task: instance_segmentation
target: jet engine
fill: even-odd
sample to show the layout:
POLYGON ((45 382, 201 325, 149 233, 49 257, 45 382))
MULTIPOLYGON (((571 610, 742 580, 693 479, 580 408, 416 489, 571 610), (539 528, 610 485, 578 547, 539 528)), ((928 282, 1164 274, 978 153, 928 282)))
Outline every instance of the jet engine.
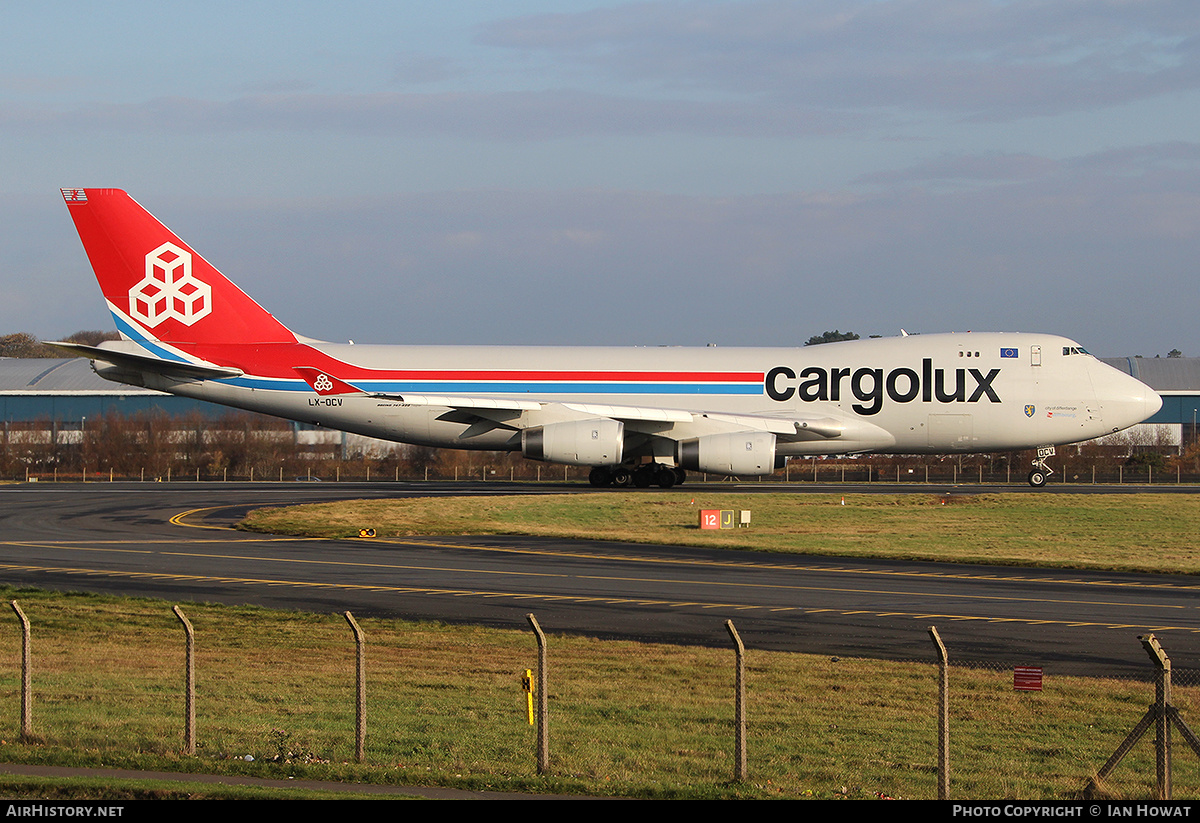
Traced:
POLYGON ((708 435, 678 442, 676 446, 676 463, 681 468, 687 470, 729 475, 768 475, 774 471, 776 460, 775 450, 776 439, 773 433, 748 431, 708 435))
POLYGON ((531 459, 564 464, 598 466, 619 464, 623 458, 624 427, 622 422, 606 418, 589 419, 559 422, 525 429, 521 431, 521 449, 524 456, 531 459))

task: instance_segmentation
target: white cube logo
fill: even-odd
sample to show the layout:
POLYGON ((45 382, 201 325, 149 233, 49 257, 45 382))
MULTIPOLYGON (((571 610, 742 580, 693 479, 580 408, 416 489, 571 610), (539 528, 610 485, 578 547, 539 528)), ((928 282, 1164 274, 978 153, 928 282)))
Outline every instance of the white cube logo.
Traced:
POLYGON ((149 327, 154 327, 169 317, 189 326, 209 314, 212 308, 210 286, 192 275, 192 258, 189 252, 171 243, 165 243, 145 256, 145 277, 129 291, 129 312, 131 317, 149 327))

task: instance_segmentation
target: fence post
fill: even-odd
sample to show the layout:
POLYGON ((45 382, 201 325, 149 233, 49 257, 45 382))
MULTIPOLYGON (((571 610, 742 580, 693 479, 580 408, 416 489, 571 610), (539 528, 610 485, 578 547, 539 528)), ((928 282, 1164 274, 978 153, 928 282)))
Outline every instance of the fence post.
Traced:
POLYGON ((747 757, 745 731, 746 727, 745 692, 745 648, 731 620, 727 620, 725 624, 728 632, 735 645, 735 740, 734 781, 743 782, 747 780, 747 757))
POLYGON ((363 634, 349 610, 343 614, 354 634, 355 638, 357 655, 356 666, 356 743, 355 750, 356 762, 362 763, 364 756, 365 732, 365 642, 363 634))
POLYGON ((30 627, 28 619, 19 606, 17 600, 11 600, 11 606, 21 622, 22 628, 22 641, 21 664, 22 674, 21 697, 21 730, 20 734, 23 741, 29 741, 33 738, 31 707, 31 672, 30 627))
POLYGON ((548 690, 547 686, 548 668, 546 637, 534 615, 529 613, 527 619, 535 634, 538 646, 538 672, 535 686, 538 698, 537 713, 536 747, 537 769, 538 774, 546 774, 549 770, 548 690))
POLYGON ((938 715, 938 800, 949 800, 949 720, 948 705, 949 701, 948 672, 948 658, 946 649, 935 627, 930 625, 929 633, 935 645, 939 660, 938 715))
POLYGON ((185 706, 184 753, 189 756, 195 754, 195 720, 194 633, 192 625, 176 604, 172 610, 184 627, 186 642, 184 683, 185 687, 185 706))
POLYGON ((1090 781, 1085 790, 1085 796, 1091 797, 1097 795, 1102 783, 1152 724, 1155 728, 1157 800, 1171 800, 1171 741, 1170 728, 1173 722, 1193 752, 1200 756, 1200 740, 1184 722, 1171 698, 1171 669, 1170 660, 1153 634, 1138 637, 1156 667, 1155 682, 1155 701, 1107 761, 1090 781))
POLYGON ((1144 648, 1156 666, 1155 679, 1155 738, 1157 799, 1168 800, 1172 797, 1171 780, 1171 724, 1167 709, 1171 704, 1171 662, 1153 634, 1140 638, 1144 648))

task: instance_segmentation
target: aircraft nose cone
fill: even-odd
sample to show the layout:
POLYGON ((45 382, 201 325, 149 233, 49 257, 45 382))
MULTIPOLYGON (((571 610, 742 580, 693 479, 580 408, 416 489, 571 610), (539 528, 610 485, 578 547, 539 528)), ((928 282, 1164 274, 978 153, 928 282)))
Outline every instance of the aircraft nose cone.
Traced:
POLYGON ((1158 393, 1146 386, 1145 387, 1145 417, 1147 418, 1154 415, 1162 408, 1163 402, 1161 397, 1158 393))
POLYGON ((1103 365, 1102 373, 1093 373, 1093 384, 1103 411, 1104 423, 1114 431, 1136 425, 1157 413, 1162 408, 1162 398, 1146 384, 1119 370, 1103 365))
POLYGON ((1130 388, 1129 395, 1130 413, 1138 417, 1137 422, 1141 422, 1157 413, 1161 408, 1163 404, 1161 396, 1147 385, 1133 378, 1129 378, 1135 385, 1130 388))

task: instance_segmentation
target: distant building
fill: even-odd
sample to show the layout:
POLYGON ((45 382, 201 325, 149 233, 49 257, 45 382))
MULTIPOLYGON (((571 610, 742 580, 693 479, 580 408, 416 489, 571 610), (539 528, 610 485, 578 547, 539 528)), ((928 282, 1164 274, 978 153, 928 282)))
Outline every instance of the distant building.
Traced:
MULTIPOLYGON (((0 358, 0 420, 6 433, 12 427, 46 426, 59 444, 77 442, 81 431, 90 421, 96 421, 111 413, 129 417, 145 413, 162 413, 175 418, 197 414, 215 421, 235 412, 280 422, 251 412, 242 412, 220 405, 105 380, 94 373, 89 360, 81 358, 29 359, 0 358)), ((394 444, 292 421, 283 421, 292 431, 295 442, 307 447, 324 446, 367 452, 386 450, 394 444)))
POLYGON ((88 418, 96 419, 114 411, 128 417, 139 413, 159 411, 173 416, 197 413, 216 418, 228 411, 212 404, 133 386, 114 383, 95 375, 87 359, 30 359, 0 358, 0 419, 7 423, 30 423, 48 421, 66 428, 78 428, 88 418))

